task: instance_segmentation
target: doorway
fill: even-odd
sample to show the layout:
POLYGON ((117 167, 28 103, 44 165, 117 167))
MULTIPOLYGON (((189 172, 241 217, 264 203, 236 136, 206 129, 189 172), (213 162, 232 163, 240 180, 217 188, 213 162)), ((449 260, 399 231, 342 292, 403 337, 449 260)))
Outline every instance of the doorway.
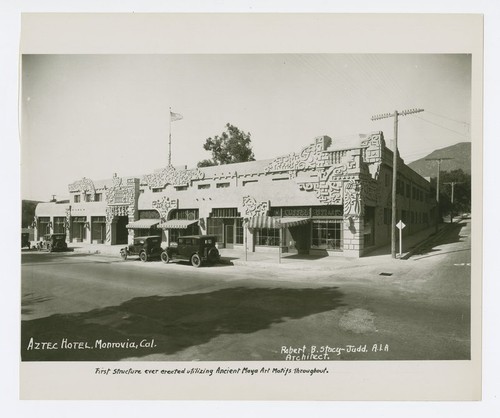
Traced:
POLYGON ((225 248, 231 249, 234 248, 234 224, 225 224, 225 248))

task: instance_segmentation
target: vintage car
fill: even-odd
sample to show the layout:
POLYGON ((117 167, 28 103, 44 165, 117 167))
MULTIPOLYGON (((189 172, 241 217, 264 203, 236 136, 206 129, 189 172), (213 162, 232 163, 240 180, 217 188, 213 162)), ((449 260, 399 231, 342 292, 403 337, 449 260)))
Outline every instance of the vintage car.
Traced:
POLYGON ((52 234, 47 234, 43 236, 41 240, 37 242, 36 247, 38 251, 46 250, 50 252, 57 251, 66 251, 68 248, 66 241, 66 233, 54 233, 52 234))
POLYGON ((120 254, 123 260, 125 260, 130 256, 138 256, 141 261, 145 262, 151 259, 159 258, 162 251, 161 242, 161 236, 144 236, 142 237, 135 237, 133 243, 125 247, 120 250, 120 254))
POLYGON ((188 260, 195 267, 200 267, 204 263, 212 264, 220 260, 220 255, 216 245, 216 236, 199 235, 180 237, 161 253, 161 258, 164 263, 168 263, 175 260, 188 260))
POLYGON ((30 240, 30 236, 29 232, 22 232, 21 235, 21 248, 27 247, 29 250, 31 245, 30 240))

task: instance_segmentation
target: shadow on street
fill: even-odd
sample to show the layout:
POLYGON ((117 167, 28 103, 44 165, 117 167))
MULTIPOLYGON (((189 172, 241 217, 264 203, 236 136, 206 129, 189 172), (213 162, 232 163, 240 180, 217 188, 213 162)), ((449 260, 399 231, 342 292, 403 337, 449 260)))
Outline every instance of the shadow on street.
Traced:
POLYGON ((460 223, 449 224, 445 226, 444 230, 439 232, 431 237, 416 249, 417 250, 412 251, 412 256, 419 255, 427 255, 432 253, 442 251, 436 247, 444 245, 453 243, 460 242, 463 237, 460 235, 461 229, 467 225, 462 222, 458 222, 460 223))
POLYGON ((171 354, 187 348, 205 343, 222 334, 253 333, 289 319, 296 319, 318 313, 330 311, 342 306, 343 295, 336 286, 311 289, 256 288, 250 289, 241 287, 216 291, 209 293, 174 296, 153 296, 134 298, 117 306, 111 306, 81 313, 57 315, 21 322, 21 348, 23 361, 114 361, 129 357, 138 357, 157 353, 171 354), (96 348, 81 350, 62 349, 50 350, 27 350, 30 338, 40 342, 58 342, 66 338, 69 342, 84 341, 93 347, 97 339, 106 342, 120 342, 148 340, 154 339, 156 346, 151 348, 122 348, 104 349, 96 348))

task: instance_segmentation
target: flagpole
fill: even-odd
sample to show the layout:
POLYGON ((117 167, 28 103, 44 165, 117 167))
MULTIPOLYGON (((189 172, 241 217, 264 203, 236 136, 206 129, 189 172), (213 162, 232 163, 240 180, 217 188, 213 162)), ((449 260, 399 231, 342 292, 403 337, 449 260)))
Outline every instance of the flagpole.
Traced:
POLYGON ((171 107, 169 107, 169 136, 168 153, 168 166, 172 165, 171 164, 171 107))

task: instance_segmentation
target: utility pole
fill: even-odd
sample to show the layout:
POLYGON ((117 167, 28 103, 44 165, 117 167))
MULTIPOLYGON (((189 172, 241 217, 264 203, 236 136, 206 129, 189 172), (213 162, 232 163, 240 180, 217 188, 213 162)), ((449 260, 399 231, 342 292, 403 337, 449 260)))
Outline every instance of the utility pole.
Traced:
POLYGON ((436 217, 436 233, 438 230, 440 215, 439 204, 440 198, 439 200, 440 180, 440 170, 441 162, 445 160, 450 160, 454 158, 441 157, 443 158, 434 158, 426 159, 426 161, 436 161, 438 162, 437 169, 437 176, 436 197, 437 204, 436 217))
POLYGON ((464 182, 446 182, 443 184, 450 184, 451 186, 451 204, 450 219, 450 223, 453 223, 453 217, 454 199, 454 188, 455 184, 460 184, 464 182))
POLYGON ((397 210, 396 201, 397 170, 398 148, 397 142, 398 140, 398 117, 421 112, 424 110, 422 109, 409 109, 400 112, 396 110, 392 113, 388 113, 372 116, 371 121, 393 117, 394 119, 394 135, 393 158, 392 199, 391 229, 391 252, 392 258, 396 258, 396 208, 397 210))

